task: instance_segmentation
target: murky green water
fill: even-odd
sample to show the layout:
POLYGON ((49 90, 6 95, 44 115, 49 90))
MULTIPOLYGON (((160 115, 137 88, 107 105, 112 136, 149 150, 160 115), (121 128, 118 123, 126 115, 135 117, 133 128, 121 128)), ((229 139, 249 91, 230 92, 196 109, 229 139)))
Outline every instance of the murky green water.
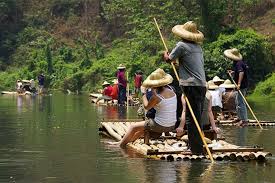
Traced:
MULTIPOLYGON (((125 183, 132 182, 234 182, 275 182, 275 158, 270 158, 266 163, 248 162, 243 163, 237 162, 219 162, 211 166, 206 162, 172 162, 148 160, 142 158, 135 154, 123 151, 117 148, 106 145, 106 139, 102 139, 98 136, 97 127, 101 118, 136 118, 134 108, 101 107, 96 107, 89 103, 87 96, 68 96, 58 93, 51 96, 23 97, 0 96, 0 182, 33 183, 41 182, 50 183, 70 183, 113 182, 125 183)), ((268 130, 262 131, 255 127, 241 128, 228 127, 222 129, 228 141, 242 145, 262 145, 269 151, 275 154, 275 128, 269 127, 268 130)), ((275 119, 273 112, 275 108, 275 100, 259 100, 251 103, 259 119, 275 119)))

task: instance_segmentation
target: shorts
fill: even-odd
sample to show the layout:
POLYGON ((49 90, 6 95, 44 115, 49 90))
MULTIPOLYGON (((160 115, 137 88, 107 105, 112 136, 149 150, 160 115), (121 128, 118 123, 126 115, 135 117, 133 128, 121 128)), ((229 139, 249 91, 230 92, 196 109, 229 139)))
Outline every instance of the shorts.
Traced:
POLYGON ((162 126, 158 124, 152 119, 149 119, 145 121, 145 126, 144 124, 145 131, 149 131, 150 133, 150 137, 155 138, 159 138, 162 134, 164 132, 170 132, 174 130, 175 128, 175 126, 167 127, 162 126))
POLYGON ((223 110, 218 106, 213 106, 212 109, 213 112, 221 112, 223 110))

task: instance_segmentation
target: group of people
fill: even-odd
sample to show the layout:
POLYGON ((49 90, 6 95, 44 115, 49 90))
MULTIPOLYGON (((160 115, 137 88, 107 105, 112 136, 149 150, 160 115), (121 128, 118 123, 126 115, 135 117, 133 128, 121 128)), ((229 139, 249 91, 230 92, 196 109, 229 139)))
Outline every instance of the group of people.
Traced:
MULTIPOLYGON (((215 132, 219 133, 219 129, 215 125, 212 110, 212 94, 207 90, 208 85, 206 79, 204 68, 204 64, 203 51, 200 45, 202 44, 204 37, 203 33, 197 29, 197 26, 194 22, 190 21, 182 25, 177 25, 173 27, 172 32, 182 39, 176 45, 171 52, 164 52, 164 60, 168 63, 175 63, 178 59, 179 84, 182 94, 182 101, 183 109, 181 115, 181 120, 177 120, 177 98, 175 92, 172 87, 168 85, 172 83, 173 79, 171 75, 166 73, 162 69, 158 69, 151 73, 143 83, 142 94, 143 94, 142 99, 144 107, 147 110, 155 109, 155 116, 132 126, 123 138, 118 144, 122 147, 125 147, 127 143, 132 142, 144 135, 145 133, 150 132, 150 136, 158 137, 164 132, 176 131, 178 135, 182 135, 185 127, 187 129, 189 145, 190 149, 193 154, 202 154, 204 153, 202 141, 189 108, 186 104, 185 97, 187 98, 189 102, 200 127, 204 129, 206 124, 210 124, 215 132), (150 88, 152 93, 149 100, 145 88, 150 88)), ((227 59, 233 60, 233 71, 230 70, 230 74, 234 73, 234 79, 238 86, 237 90, 242 90, 244 94, 248 85, 246 83, 247 79, 246 66, 242 60, 242 56, 237 49, 230 49, 223 52, 227 59)), ((246 121, 245 117, 245 105, 240 104, 242 101, 238 94, 237 99, 237 109, 241 109, 238 113, 239 120, 243 123, 246 121)))
MULTIPOLYGON (((113 81, 113 85, 106 81, 102 84, 103 87, 102 96, 97 99, 96 103, 103 99, 107 101, 113 101, 114 103, 116 100, 119 105, 125 105, 127 101, 132 101, 132 97, 130 96, 129 95, 127 99, 127 86, 128 82, 127 80, 125 70, 126 72, 126 67, 122 64, 121 64, 116 68, 118 69, 116 75, 117 79, 114 79, 113 81)), ((134 91, 136 95, 137 96, 138 96, 140 92, 140 88, 142 83, 143 78, 142 77, 142 71, 138 70, 135 74, 134 79, 134 85, 135 87, 134 91)))
POLYGON ((17 80, 16 85, 16 90, 18 94, 35 93, 41 93, 43 92, 45 77, 43 74, 39 74, 41 75, 38 75, 37 80, 38 78, 38 90, 37 92, 36 85, 34 79, 26 80, 20 80, 22 79, 17 80))

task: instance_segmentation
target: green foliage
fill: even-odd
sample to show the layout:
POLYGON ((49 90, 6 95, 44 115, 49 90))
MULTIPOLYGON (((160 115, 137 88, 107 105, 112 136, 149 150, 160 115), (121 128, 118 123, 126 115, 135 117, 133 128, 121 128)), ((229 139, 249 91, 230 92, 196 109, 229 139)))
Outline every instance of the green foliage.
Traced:
POLYGON ((158 67, 169 70, 170 66, 164 63, 162 57, 163 46, 153 20, 156 17, 169 48, 173 48, 178 39, 171 32, 172 27, 177 24, 181 24, 189 20, 193 20, 197 22, 200 30, 206 35, 206 41, 203 46, 205 55, 205 67, 208 78, 218 75, 225 78, 226 76, 225 70, 231 67, 231 62, 226 61, 223 55, 224 50, 233 47, 239 48, 250 66, 251 82, 255 83, 263 79, 265 75, 269 73, 274 65, 272 61, 270 45, 264 38, 252 31, 243 30, 235 32, 241 7, 246 5, 251 6, 260 0, 235 0, 231 1, 225 0, 196 0, 170 0, 166 1, 158 0, 151 1, 139 0, 93 0, 89 1, 69 0, 49 0, 39 1, 31 0, 27 1, 21 0, 0 0, 0 23, 6 26, 0 26, 0 70, 5 71, 0 73, 0 86, 4 89, 13 89, 15 80, 36 78, 42 71, 46 76, 47 85, 51 88, 75 91, 86 90, 94 90, 100 87, 103 80, 111 81, 116 76, 117 66, 121 63, 125 64, 132 84, 133 76, 137 70, 142 70, 146 76, 158 67))
POLYGON ((272 53, 271 44, 262 36, 251 30, 238 30, 235 34, 231 35, 220 35, 217 41, 209 43, 204 46, 205 54, 205 63, 206 73, 208 76, 208 78, 212 78, 216 75, 226 78, 226 70, 230 69, 232 65, 232 61, 226 59, 223 55, 223 51, 227 49, 234 48, 239 49, 244 59, 247 63, 249 67, 249 75, 250 85, 253 86, 258 82, 262 80, 267 74, 271 72, 274 67, 274 63, 272 60, 272 53))
POLYGON ((267 79, 263 81, 258 83, 252 95, 253 96, 269 96, 274 97, 275 95, 275 73, 272 73, 267 79))

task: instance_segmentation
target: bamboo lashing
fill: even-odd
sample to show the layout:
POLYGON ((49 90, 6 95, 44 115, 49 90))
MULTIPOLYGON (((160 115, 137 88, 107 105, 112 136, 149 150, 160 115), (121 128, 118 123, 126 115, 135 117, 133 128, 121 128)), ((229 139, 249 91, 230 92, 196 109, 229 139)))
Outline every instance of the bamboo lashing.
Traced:
MULTIPOLYGON (((241 95, 250 111, 254 118, 257 122, 260 128, 263 129, 263 128, 260 123, 256 116, 255 115, 253 111, 245 98, 240 89, 237 89, 240 95, 241 95)), ((237 88, 237 84, 236 83, 232 77, 230 72, 228 72, 228 73, 236 88, 237 88)))
MULTIPOLYGON (((202 132, 198 122, 195 116, 191 106, 187 97, 184 94, 184 100, 185 100, 187 104, 191 114, 196 126, 201 138, 204 145, 211 161, 213 164, 214 160, 213 157, 208 147, 206 141, 205 143, 204 134, 202 132)), ((166 51, 168 52, 168 49, 165 42, 159 27, 157 22, 155 17, 154 20, 154 21, 157 28, 162 41, 166 51)), ((171 64, 171 65, 173 69, 177 79, 179 82, 179 77, 175 67, 172 61, 171 64)))

